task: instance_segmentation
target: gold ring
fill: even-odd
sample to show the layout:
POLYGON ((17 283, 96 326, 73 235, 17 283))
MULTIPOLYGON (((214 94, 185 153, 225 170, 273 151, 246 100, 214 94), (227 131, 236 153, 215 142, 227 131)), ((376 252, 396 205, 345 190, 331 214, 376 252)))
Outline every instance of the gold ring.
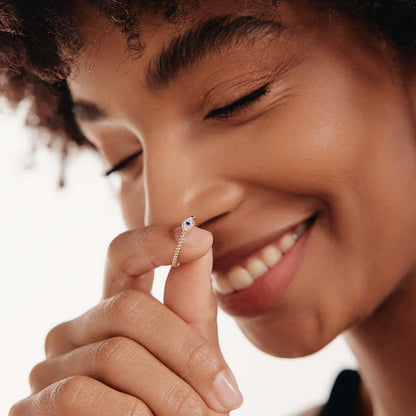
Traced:
POLYGON ((195 225, 195 216, 191 216, 187 218, 181 223, 182 228, 182 232, 179 239, 173 258, 172 265, 172 267, 177 267, 181 264, 177 261, 178 259, 179 254, 186 232, 189 230, 195 225))

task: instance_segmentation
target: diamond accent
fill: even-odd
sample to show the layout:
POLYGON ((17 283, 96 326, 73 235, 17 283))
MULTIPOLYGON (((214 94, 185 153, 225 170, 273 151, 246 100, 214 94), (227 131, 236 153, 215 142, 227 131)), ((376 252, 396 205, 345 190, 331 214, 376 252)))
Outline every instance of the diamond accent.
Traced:
POLYGON ((181 225, 182 225, 182 229, 183 231, 187 231, 192 228, 195 224, 195 216, 190 216, 183 221, 181 225))

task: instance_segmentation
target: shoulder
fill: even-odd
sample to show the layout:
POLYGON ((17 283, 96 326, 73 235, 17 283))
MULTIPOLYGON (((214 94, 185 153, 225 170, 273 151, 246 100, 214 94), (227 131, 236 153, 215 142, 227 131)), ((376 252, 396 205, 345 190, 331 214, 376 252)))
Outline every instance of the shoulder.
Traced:
POLYGON ((320 413, 323 407, 323 405, 318 405, 299 414, 296 416, 318 416, 320 413))

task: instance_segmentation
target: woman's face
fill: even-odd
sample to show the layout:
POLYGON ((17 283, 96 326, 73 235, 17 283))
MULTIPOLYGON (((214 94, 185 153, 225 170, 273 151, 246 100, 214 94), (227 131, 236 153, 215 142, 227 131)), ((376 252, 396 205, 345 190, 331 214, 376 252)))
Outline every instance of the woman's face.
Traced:
POLYGON ((163 222, 178 223, 191 214, 197 216, 197 224, 213 233, 214 271, 220 267, 217 258, 230 250, 270 235, 320 213, 311 229, 287 255, 286 266, 271 276, 258 278, 252 286, 228 296, 218 296, 221 306, 232 315, 248 338, 266 353, 284 357, 303 356, 317 351, 348 327, 365 319, 414 271, 416 238, 416 169, 415 112, 410 101, 412 90, 403 71, 389 65, 388 50, 384 44, 369 41, 358 25, 307 9, 299 3, 288 5, 284 3, 278 9, 249 5, 237 10, 234 1, 209 1, 178 25, 169 24, 154 16, 145 17, 142 23, 145 51, 140 59, 130 60, 124 53, 126 46, 123 36, 93 10, 86 11, 83 29, 87 46, 68 82, 75 101, 93 103, 106 113, 105 117, 79 104, 76 113, 83 133, 98 147, 110 167, 142 149, 144 153, 133 160, 121 174, 120 200, 126 224, 130 229, 163 222), (191 28, 214 18, 203 30, 177 42, 173 52, 168 45, 191 28))

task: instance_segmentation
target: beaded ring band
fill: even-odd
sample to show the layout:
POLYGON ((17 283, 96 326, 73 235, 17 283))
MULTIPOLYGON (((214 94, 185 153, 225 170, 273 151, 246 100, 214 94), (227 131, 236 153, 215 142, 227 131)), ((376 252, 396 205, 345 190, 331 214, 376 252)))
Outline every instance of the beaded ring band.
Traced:
POLYGON ((177 267, 181 264, 177 261, 178 259, 179 253, 182 246, 183 242, 186 232, 192 228, 195 224, 195 216, 191 216, 187 218, 181 223, 182 228, 182 232, 179 239, 173 258, 172 265, 172 267, 177 267))

